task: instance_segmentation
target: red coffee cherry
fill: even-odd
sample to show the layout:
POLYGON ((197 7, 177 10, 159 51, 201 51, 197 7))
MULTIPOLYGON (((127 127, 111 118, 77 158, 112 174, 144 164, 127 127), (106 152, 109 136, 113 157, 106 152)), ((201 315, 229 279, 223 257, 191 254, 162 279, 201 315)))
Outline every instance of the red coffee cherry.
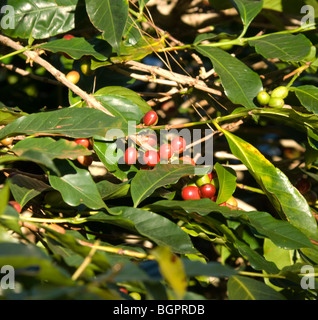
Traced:
POLYGON ((200 187, 201 197, 203 198, 207 198, 212 199, 212 198, 215 194, 216 193, 216 189, 214 185, 209 183, 200 187))
POLYGON ((138 155, 135 147, 130 147, 126 149, 124 159, 126 164, 129 165, 136 164, 138 155))
POLYGON ((64 39, 69 40, 73 38, 74 38, 74 36, 70 34, 67 34, 63 36, 64 39))
POLYGON ((182 195, 181 195, 184 200, 188 200, 201 199, 200 189, 198 187, 194 186, 187 186, 182 189, 182 195))
POLYGON ((306 193, 310 190, 311 186, 311 185, 310 181, 304 178, 300 178, 296 183, 295 186, 299 191, 301 194, 305 194, 306 193))
POLYGON ((162 144, 159 149, 159 151, 160 159, 167 160, 169 160, 171 158, 172 154, 172 148, 170 144, 162 144))
POLYGON ((186 142, 184 138, 180 137, 175 137, 171 142, 171 144, 173 152, 180 154, 181 153, 185 150, 186 146, 186 142))
POLYGON ((158 152, 153 150, 150 150, 146 151, 143 158, 144 162, 147 166, 154 167, 160 160, 160 158, 158 152))
POLYGON ((9 202, 9 206, 10 205, 19 213, 21 213, 22 209, 20 204, 16 201, 14 200, 10 200, 9 202))
POLYGON ((149 111, 144 115, 143 120, 144 125, 147 126, 156 125, 158 121, 158 116, 156 112, 151 110, 152 111, 149 111))
POLYGON ((83 138, 77 138, 79 139, 75 139, 75 143, 78 144, 79 144, 85 147, 85 148, 89 148, 90 147, 90 143, 89 139, 83 138))

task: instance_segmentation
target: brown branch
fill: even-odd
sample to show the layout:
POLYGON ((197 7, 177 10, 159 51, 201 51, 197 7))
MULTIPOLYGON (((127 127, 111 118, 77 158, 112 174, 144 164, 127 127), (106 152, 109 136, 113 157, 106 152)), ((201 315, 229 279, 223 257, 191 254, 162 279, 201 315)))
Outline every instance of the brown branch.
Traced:
POLYGON ((124 64, 130 69, 144 72, 149 73, 154 76, 158 76, 166 79, 172 81, 171 85, 172 84, 177 83, 177 84, 189 87, 193 87, 199 90, 207 92, 215 95, 222 96, 222 92, 218 90, 208 87, 204 81, 187 76, 155 66, 151 66, 135 61, 128 61, 124 64))
MULTIPOLYGON (((33 61, 45 68, 49 72, 60 82, 70 89, 77 95, 81 97, 86 102, 89 107, 94 108, 100 110, 109 115, 113 117, 112 113, 102 106, 100 102, 96 100, 93 96, 87 93, 80 88, 76 85, 69 81, 64 74, 38 55, 38 53, 31 51, 24 51, 23 54, 31 61, 33 61)), ((10 47, 17 51, 22 50, 25 48, 23 46, 7 37, 0 35, 0 43, 8 47, 10 47)))

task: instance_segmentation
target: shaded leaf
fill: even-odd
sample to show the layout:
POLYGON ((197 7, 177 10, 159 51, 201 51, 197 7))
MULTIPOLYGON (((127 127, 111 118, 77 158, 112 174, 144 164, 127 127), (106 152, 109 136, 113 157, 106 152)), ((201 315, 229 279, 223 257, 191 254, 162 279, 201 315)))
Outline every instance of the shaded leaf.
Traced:
POLYGON ((47 184, 42 181, 23 175, 19 174, 15 174, 9 179, 10 183, 10 189, 14 198, 21 206, 21 208, 25 206, 29 201, 44 191, 52 188, 47 184))
POLYGON ((266 285, 263 282, 250 278, 236 275, 229 278, 228 285, 227 284, 228 291, 228 295, 230 300, 285 300, 284 296, 283 296, 272 288, 266 285))
POLYGON ((290 91, 294 91, 301 103, 307 110, 317 115, 318 113, 318 89, 316 86, 310 85, 305 85, 297 87, 292 87, 290 91))
POLYGON ((141 235, 145 236, 159 245, 170 247, 173 252, 182 253, 196 253, 196 252, 189 237, 178 225, 166 218, 156 213, 140 209, 128 207, 114 207, 112 210, 112 215, 108 215, 102 212, 96 214, 88 218, 88 221, 95 221, 113 224, 134 231, 138 231, 141 235))
POLYGON ((250 46, 255 46, 256 53, 257 52, 268 59, 277 58, 284 61, 293 62, 297 62, 307 57, 310 52, 312 45, 309 39, 305 35, 301 34, 294 35, 286 33, 287 34, 271 34, 267 36, 263 36, 258 39, 249 41, 250 46))
POLYGON ((49 180, 52 187, 60 192, 62 196, 64 201, 71 206, 77 206, 81 204, 85 205, 89 208, 94 209, 107 208, 101 197, 96 185, 93 180, 88 170, 84 169, 77 168, 71 161, 67 160, 56 160, 55 163, 59 170, 60 175, 58 176, 52 173, 49 174, 49 180))

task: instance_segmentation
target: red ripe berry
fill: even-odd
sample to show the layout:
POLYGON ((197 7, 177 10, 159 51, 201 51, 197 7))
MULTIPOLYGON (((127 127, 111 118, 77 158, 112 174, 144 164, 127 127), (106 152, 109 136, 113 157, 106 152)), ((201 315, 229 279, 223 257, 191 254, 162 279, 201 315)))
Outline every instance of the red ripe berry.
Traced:
POLYGON ((147 166, 154 167, 160 160, 160 158, 158 152, 153 150, 150 150, 146 151, 143 158, 144 162, 147 166))
POLYGON ((17 202, 18 201, 12 200, 10 202, 9 200, 9 205, 10 205, 19 213, 21 213, 22 207, 21 209, 21 205, 17 202))
POLYGON ((156 112, 154 111, 149 111, 144 115, 143 120, 144 125, 148 126, 155 125, 157 124, 158 120, 158 116, 156 112))
POLYGON ((89 139, 83 138, 78 138, 80 139, 76 139, 75 142, 77 144, 79 144, 85 147, 85 148, 89 148, 90 147, 90 143, 89 139))
POLYGON ((93 157, 90 155, 82 155, 84 156, 79 156, 77 159, 77 160, 80 164, 84 166, 88 166, 92 164, 93 160, 93 157))
POLYGON ((138 155, 135 147, 130 147, 126 149, 124 159, 126 164, 130 165, 135 164, 136 164, 138 155))
POLYGON ((159 151, 160 159, 167 160, 169 160, 171 158, 172 154, 172 148, 170 144, 162 144, 159 149, 159 151))
POLYGON ((200 190, 202 198, 207 198, 211 199, 215 194, 216 193, 216 189, 215 186, 209 183, 207 184, 206 184, 200 187, 200 190))
POLYGON ((70 34, 67 34, 63 36, 64 39, 69 40, 73 38, 74 38, 74 36, 70 34))
POLYGON ((188 200, 201 199, 200 190, 198 187, 194 186, 188 186, 182 189, 182 197, 184 200, 188 200))
POLYGON ((212 172, 208 173, 208 174, 210 181, 212 181, 214 177, 213 173, 212 172))
POLYGON ((186 142, 184 138, 180 137, 175 137, 171 142, 171 144, 173 152, 180 154, 181 153, 185 150, 186 146, 186 142))

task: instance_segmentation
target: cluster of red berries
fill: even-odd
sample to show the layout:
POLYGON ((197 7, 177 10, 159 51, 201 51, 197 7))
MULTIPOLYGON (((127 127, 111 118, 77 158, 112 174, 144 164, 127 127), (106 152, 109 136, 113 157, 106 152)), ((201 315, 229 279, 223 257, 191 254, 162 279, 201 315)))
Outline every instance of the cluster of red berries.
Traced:
MULTIPOLYGON (((214 173, 210 173, 205 175, 197 177, 195 180, 182 189, 181 195, 184 200, 193 200, 206 198, 210 199, 216 203, 217 197, 217 190, 216 186, 217 184, 214 173)), ((227 201, 220 204, 220 206, 226 206, 230 205, 232 207, 237 207, 238 203, 234 197, 230 197, 227 201)))
MULTIPOLYGON (((187 144, 184 138, 178 136, 172 139, 171 143, 167 143, 161 144, 159 148, 155 148, 157 144, 157 137, 154 133, 147 135, 142 135, 142 142, 141 147, 148 146, 150 150, 146 150, 143 155, 142 160, 138 161, 140 162, 148 167, 153 167, 162 160, 169 161, 174 154, 180 155, 186 148, 187 144)), ((133 146, 127 148, 124 155, 124 160, 127 165, 132 165, 137 163, 139 156, 138 150, 133 146)), ((158 114, 154 111, 148 111, 143 118, 143 125, 149 127, 157 124, 158 120, 158 114)), ((184 157, 181 157, 180 160, 194 164, 194 162, 184 157)))

